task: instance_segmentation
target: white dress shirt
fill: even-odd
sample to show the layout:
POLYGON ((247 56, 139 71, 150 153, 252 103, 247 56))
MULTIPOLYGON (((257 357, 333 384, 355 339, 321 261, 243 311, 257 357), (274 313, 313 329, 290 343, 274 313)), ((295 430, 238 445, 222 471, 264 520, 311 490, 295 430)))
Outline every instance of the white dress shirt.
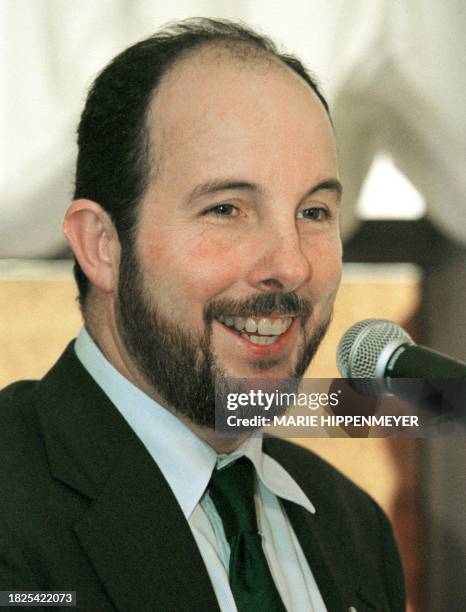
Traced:
POLYGON ((243 455, 250 459, 256 469, 257 481, 255 498, 259 530, 262 535, 264 552, 279 593, 289 612, 325 612, 326 608, 304 554, 279 499, 283 498, 301 505, 310 513, 315 514, 315 508, 291 476, 273 459, 262 451, 262 437, 255 435, 250 437, 235 451, 228 455, 219 455, 173 414, 159 405, 119 373, 103 355, 86 330, 82 329, 75 343, 75 351, 81 363, 118 409, 154 459, 171 488, 190 527, 203 559, 222 612, 236 612, 236 607, 229 583, 228 574, 230 549, 224 533, 222 522, 206 489, 215 466, 223 467, 243 455))

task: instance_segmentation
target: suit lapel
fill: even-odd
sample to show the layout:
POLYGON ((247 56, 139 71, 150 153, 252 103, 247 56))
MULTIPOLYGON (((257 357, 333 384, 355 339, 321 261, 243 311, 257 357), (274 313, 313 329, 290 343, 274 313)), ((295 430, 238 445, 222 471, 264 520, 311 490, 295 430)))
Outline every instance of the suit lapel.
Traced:
MULTIPOLYGON (((318 585, 320 592, 329 611, 334 612, 346 612, 352 608, 362 612, 385 612, 389 609, 384 595, 373 590, 368 581, 359 575, 358 568, 351 565, 354 554, 345 556, 346 547, 338 533, 332 533, 330 529, 321 530, 317 527, 315 517, 308 512, 302 507, 286 500, 282 500, 285 509, 318 585)), ((352 547, 359 545, 359 554, 364 554, 364 547, 362 543, 355 540, 352 547)))
POLYGON ((284 507, 316 581, 320 592, 328 610, 339 612, 347 611, 348 607, 344 605, 342 597, 342 574, 338 572, 334 555, 332 559, 327 549, 324 545, 315 523, 314 517, 302 507, 287 500, 281 500, 284 507))
POLYGON ((202 559, 189 527, 168 485, 148 453, 131 440, 126 446, 114 471, 90 509, 75 527, 75 531, 84 549, 87 553, 117 609, 126 610, 151 611, 155 609, 174 611, 186 609, 218 610, 217 602, 202 559))
MULTIPOLYGON (((382 612, 386 610, 385 599, 373 591, 366 578, 359 575, 359 568, 352 565, 351 560, 355 557, 354 546, 358 546, 359 554, 364 554, 364 542, 353 539, 349 535, 351 528, 343 516, 336 517, 331 488, 326 490, 331 484, 324 479, 318 482, 309 478, 309 463, 299 466, 295 453, 290 453, 290 444, 281 440, 264 438, 264 451, 282 465, 302 489, 309 499, 314 499, 308 485, 311 481, 321 492, 320 499, 324 501, 323 507, 318 507, 315 515, 310 513, 300 505, 283 499, 281 501, 313 574, 327 609, 332 612, 346 612, 352 606, 360 612, 382 612), (322 490, 327 492, 322 498, 322 490)), ((322 477, 322 471, 317 477, 322 477)))
POLYGON ((88 509, 74 526, 75 533, 114 605, 119 611, 136 610, 142 612, 157 609, 171 611, 187 609, 220 610, 203 561, 188 524, 168 484, 147 451, 120 414, 79 363, 70 344, 64 355, 38 386, 38 410, 47 450, 50 467, 54 476, 92 500, 88 509))

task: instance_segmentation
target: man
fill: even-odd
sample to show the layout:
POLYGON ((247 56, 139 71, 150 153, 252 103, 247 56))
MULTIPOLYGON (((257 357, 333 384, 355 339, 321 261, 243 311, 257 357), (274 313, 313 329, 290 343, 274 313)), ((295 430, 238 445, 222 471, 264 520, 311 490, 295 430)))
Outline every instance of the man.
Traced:
POLYGON ((239 435, 227 438, 215 430, 215 383, 230 378, 300 379, 327 328, 342 269, 337 207, 341 194, 333 136, 327 105, 312 78, 294 57, 280 55, 271 42, 236 24, 200 19, 179 24, 127 49, 100 74, 91 90, 80 123, 75 200, 66 214, 64 230, 74 254, 85 328, 42 381, 16 383, 3 392, 1 402, 2 507, 0 513, 0 587, 4 590, 76 590, 79 609, 89 611, 136 610, 403 610, 404 594, 399 560, 387 520, 372 500, 314 455, 284 441, 239 435))

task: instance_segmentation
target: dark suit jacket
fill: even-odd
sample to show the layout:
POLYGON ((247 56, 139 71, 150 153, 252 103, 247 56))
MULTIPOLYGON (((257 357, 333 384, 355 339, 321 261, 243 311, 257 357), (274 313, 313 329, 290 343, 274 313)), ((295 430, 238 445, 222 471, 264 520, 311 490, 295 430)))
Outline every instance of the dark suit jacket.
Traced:
MULTIPOLYGON (((208 612, 219 609, 205 566, 189 527, 168 485, 154 461, 118 411, 81 365, 71 344, 54 367, 41 381, 25 381, 13 384, 0 393, 0 590, 77 590, 78 610, 89 612, 125 611, 208 612)), ((318 512, 313 516, 299 506, 285 501, 284 506, 330 612, 341 612, 353 606, 359 611, 404 611, 403 578, 389 523, 376 504, 364 493, 334 469, 313 454, 286 441, 266 439, 263 448, 288 471, 316 506, 318 512)))

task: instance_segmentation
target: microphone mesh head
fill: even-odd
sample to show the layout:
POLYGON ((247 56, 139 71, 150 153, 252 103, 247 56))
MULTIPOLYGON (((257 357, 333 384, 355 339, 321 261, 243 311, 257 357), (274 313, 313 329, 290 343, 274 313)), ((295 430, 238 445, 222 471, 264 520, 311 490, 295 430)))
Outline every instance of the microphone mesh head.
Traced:
POLYGON ((410 336, 398 325, 388 320, 380 319, 366 319, 355 324, 344 334, 339 343, 337 351, 337 366, 343 378, 374 378, 376 374, 376 366, 384 348, 391 342, 398 339, 406 339, 407 343, 412 343, 410 336))

